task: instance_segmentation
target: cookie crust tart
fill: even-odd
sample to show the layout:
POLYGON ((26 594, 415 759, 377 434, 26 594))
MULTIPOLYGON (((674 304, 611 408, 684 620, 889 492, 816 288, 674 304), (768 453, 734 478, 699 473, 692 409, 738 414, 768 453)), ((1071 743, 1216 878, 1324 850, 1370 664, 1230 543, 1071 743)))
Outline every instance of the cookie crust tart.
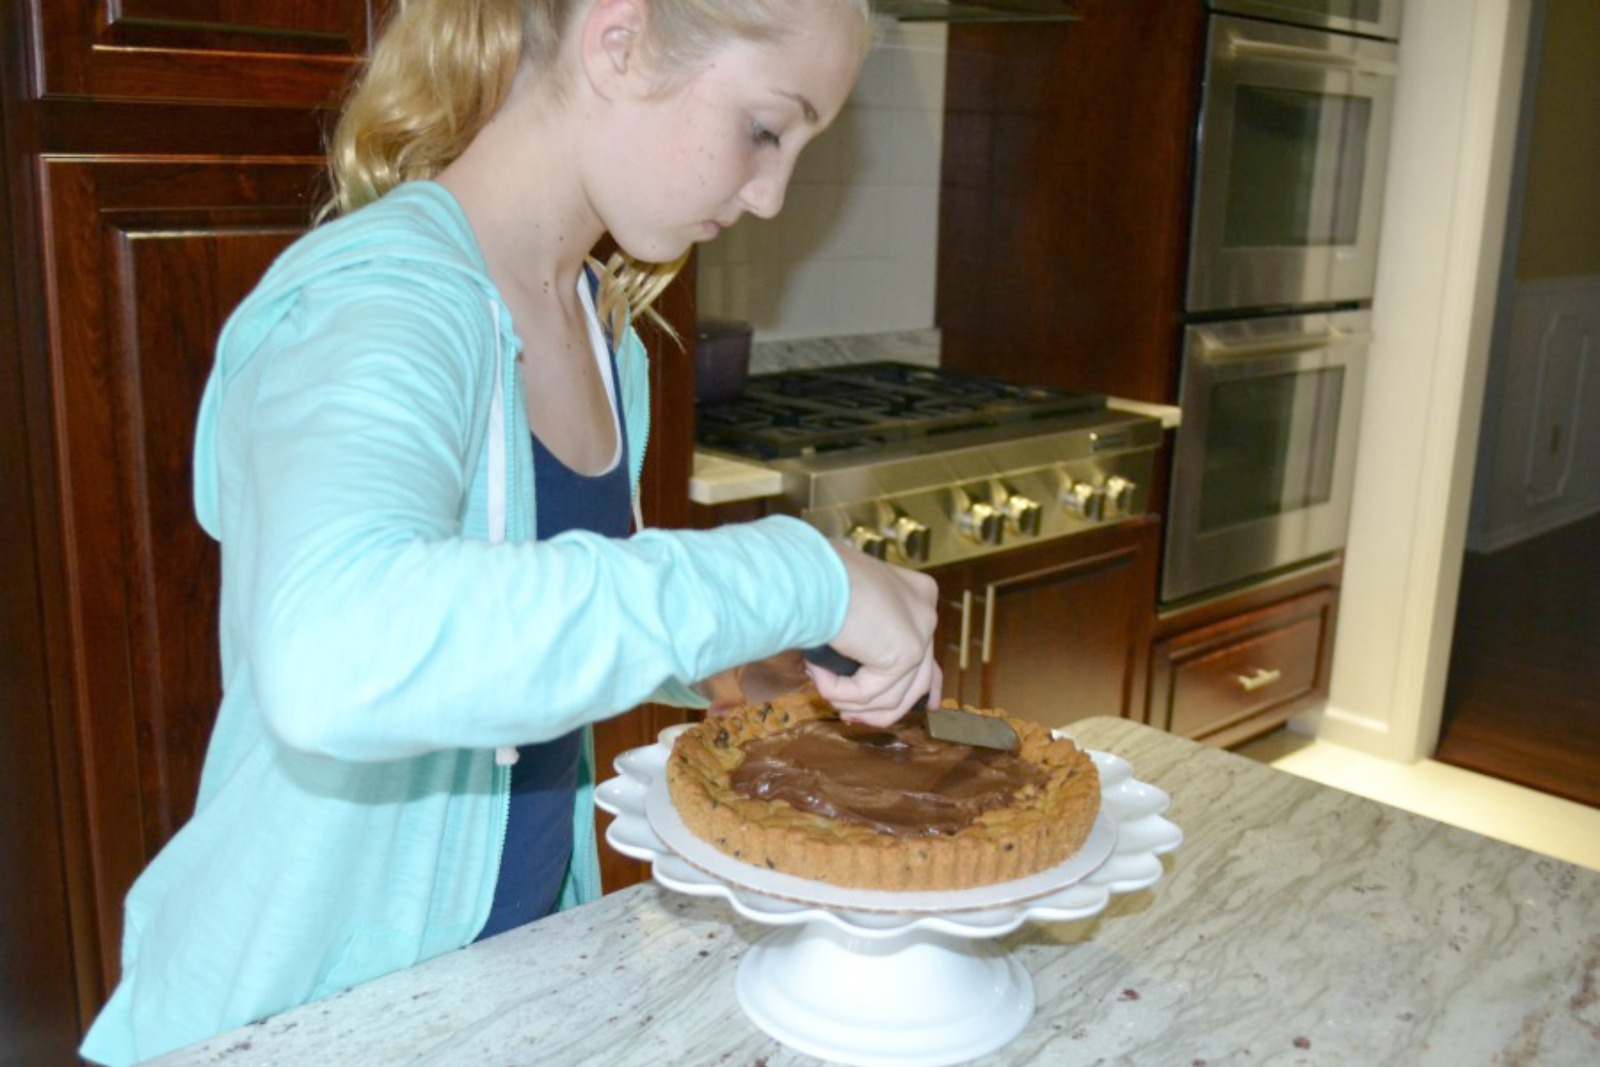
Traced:
POLYGON ((668 791, 680 818, 692 833, 738 860, 772 870, 847 887, 893 891, 958 890, 1020 878, 1061 864, 1081 847, 1094 825, 1101 801, 1098 774, 1090 757, 1070 740, 1054 738, 1048 728, 992 710, 964 709, 1005 719, 1017 732, 1021 744, 1014 755, 935 741, 911 718, 884 732, 841 722, 833 709, 813 693, 742 708, 692 727, 676 739, 667 766, 668 791))

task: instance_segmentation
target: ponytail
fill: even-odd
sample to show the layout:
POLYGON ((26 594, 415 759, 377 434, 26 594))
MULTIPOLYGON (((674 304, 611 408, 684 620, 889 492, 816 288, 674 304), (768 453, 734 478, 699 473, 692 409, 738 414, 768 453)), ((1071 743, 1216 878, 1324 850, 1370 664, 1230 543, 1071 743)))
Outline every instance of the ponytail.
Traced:
POLYGON ((510 89, 522 50, 522 0, 409 0, 386 28, 334 131, 329 153, 332 195, 322 214, 348 214, 374 201, 405 181, 432 178, 459 155, 501 104, 510 89))

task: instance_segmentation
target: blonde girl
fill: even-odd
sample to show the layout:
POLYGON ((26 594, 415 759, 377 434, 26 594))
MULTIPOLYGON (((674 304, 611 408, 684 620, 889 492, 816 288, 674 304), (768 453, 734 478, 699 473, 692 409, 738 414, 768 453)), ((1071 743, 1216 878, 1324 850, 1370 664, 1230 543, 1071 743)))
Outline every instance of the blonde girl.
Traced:
POLYGON ((850 679, 814 671, 816 686, 848 716, 888 723, 941 683, 930 649, 936 591, 930 579, 872 561, 785 517, 706 532, 638 530, 634 504, 648 430, 645 354, 632 327, 693 247, 748 214, 776 213, 799 151, 837 115, 855 78, 870 29, 864 0, 410 0, 383 36, 330 146, 334 195, 322 223, 283 254, 224 327, 196 430, 194 493, 199 520, 222 545, 221 642, 224 688, 193 817, 136 882, 127 899, 122 980, 82 1046, 92 1062, 132 1063, 415 963, 598 893, 588 724, 652 699, 704 705, 692 684, 790 649, 829 643, 864 666, 850 679), (620 250, 603 265, 588 258, 604 234, 620 250))

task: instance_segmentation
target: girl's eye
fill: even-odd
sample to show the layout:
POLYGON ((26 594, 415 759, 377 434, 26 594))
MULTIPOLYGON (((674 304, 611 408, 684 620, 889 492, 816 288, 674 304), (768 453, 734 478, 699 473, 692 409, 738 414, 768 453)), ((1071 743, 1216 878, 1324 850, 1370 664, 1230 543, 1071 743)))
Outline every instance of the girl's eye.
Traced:
POLYGON ((750 134, 752 140, 756 145, 764 147, 778 147, 780 143, 780 136, 757 123, 752 123, 750 134))

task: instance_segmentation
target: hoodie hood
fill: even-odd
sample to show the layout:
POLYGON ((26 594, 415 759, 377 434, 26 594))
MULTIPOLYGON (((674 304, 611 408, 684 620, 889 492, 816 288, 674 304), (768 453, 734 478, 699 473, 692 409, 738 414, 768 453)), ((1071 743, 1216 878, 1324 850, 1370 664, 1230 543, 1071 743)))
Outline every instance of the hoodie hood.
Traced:
POLYGON ((297 303, 303 291, 336 274, 359 269, 378 278, 388 269, 414 277, 421 269, 458 285, 465 284, 492 300, 503 316, 507 314, 488 273, 475 237, 459 204, 446 189, 434 182, 416 181, 400 186, 375 203, 312 230, 284 251, 230 316, 218 338, 213 368, 201 399, 194 446, 194 503, 200 524, 214 539, 220 535, 219 496, 216 444, 220 408, 225 391, 297 303))

